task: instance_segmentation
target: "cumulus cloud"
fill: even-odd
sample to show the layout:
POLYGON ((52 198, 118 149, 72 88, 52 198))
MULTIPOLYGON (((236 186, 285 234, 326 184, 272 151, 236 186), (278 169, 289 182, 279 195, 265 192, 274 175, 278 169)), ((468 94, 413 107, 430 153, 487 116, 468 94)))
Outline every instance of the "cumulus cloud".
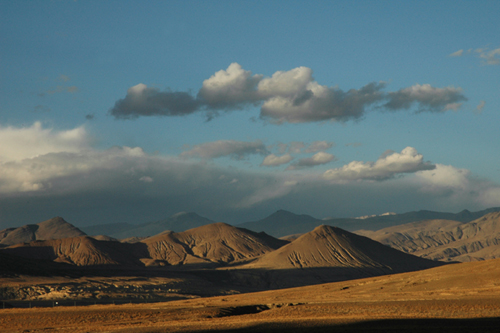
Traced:
POLYGON ((264 144, 260 141, 250 142, 230 140, 218 140, 220 141, 209 142, 197 145, 196 145, 191 149, 180 154, 181 157, 197 157, 206 159, 210 159, 227 156, 239 160, 244 158, 245 156, 254 154, 265 155, 269 153, 264 144))
POLYGON ((423 155, 419 154, 415 148, 411 147, 406 147, 401 153, 393 152, 386 152, 375 162, 366 162, 354 161, 340 168, 327 170, 322 176, 326 179, 336 181, 369 180, 374 180, 379 181, 389 179, 399 174, 406 173, 414 173, 418 171, 435 169, 435 165, 423 161, 423 155))
POLYGON ((58 131, 51 128, 44 128, 41 122, 35 122, 31 127, 14 127, 10 126, 6 127, 0 126, 0 158, 0 162, 17 161, 50 153, 63 152, 76 152, 89 147, 92 141, 84 126, 82 126, 69 130, 58 131))
POLYGON ((467 99, 462 93, 462 89, 453 87, 439 88, 435 88, 428 84, 416 84, 416 85, 393 92, 389 92, 387 97, 389 101, 384 104, 384 107, 390 110, 394 110, 407 109, 411 108, 414 104, 418 104, 418 111, 442 112, 451 109, 455 110, 462 105, 457 102, 466 101, 467 99))
POLYGON ((293 170, 312 167, 319 165, 327 164, 328 163, 336 159, 334 155, 327 153, 323 152, 319 152, 315 154, 312 157, 299 159, 296 163, 294 163, 287 168, 287 170, 293 170))
POLYGON ((314 81, 311 81, 301 89, 287 95, 277 95, 266 100, 262 106, 260 117, 273 123, 280 124, 285 122, 294 123, 316 122, 329 120, 340 121, 345 121, 359 118, 364 115, 366 108, 375 103, 381 101, 384 97, 384 93, 380 91, 385 87, 385 83, 371 83, 358 90, 352 89, 346 92, 340 89, 331 87, 323 86, 314 81))
POLYGON ((305 150, 306 153, 314 153, 320 151, 324 151, 334 146, 335 144, 334 142, 322 141, 315 141, 309 145, 305 150))
POLYGON ((148 87, 141 83, 128 89, 126 97, 117 101, 112 109, 110 110, 110 114, 119 119, 129 119, 136 118, 140 116, 180 116, 194 113, 200 107, 200 103, 187 92, 169 92, 171 91, 162 92, 155 88, 148 87))
POLYGON ((200 112, 204 113, 209 120, 222 111, 240 110, 250 106, 260 106, 260 118, 275 124, 338 121, 342 122, 361 118, 370 108, 388 100, 382 107, 392 110, 407 110, 414 104, 418 105, 421 111, 443 111, 460 107, 460 102, 467 100, 459 88, 436 88, 427 84, 415 86, 388 93, 382 90, 387 86, 384 82, 372 82, 358 89, 344 90, 319 84, 314 80, 312 68, 299 67, 286 71, 278 71, 269 77, 246 70, 238 63, 231 63, 227 69, 218 71, 209 78, 203 81, 202 86, 195 97, 187 92, 161 91, 141 83, 128 89, 125 98, 118 100, 109 112, 117 119, 132 119, 141 116, 180 116, 200 112))
POLYGON ((198 97, 204 100, 209 107, 215 109, 221 109, 240 108, 249 103, 256 102, 260 100, 256 90, 257 85, 263 76, 261 75, 254 75, 249 71, 244 70, 238 63, 233 63, 225 70, 221 70, 217 72, 208 79, 204 81, 202 87, 198 93, 198 97))
POLYGON ((290 162, 294 158, 288 153, 281 156, 278 156, 274 154, 271 154, 265 157, 261 165, 262 166, 277 166, 285 164, 290 162))

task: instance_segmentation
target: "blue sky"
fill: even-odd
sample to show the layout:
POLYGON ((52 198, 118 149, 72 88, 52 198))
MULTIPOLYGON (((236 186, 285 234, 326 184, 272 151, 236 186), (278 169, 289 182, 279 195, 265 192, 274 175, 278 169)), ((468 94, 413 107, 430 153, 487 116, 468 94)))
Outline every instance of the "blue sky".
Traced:
POLYGON ((33 223, 58 215, 77 225, 119 222, 139 223, 164 218, 179 211, 194 211, 211 219, 232 223, 258 219, 280 209, 322 217, 342 217, 426 209, 443 211, 476 210, 500 205, 500 163, 498 125, 500 121, 500 3, 496 1, 321 1, 310 3, 294 1, 0 1, 0 227, 33 223))

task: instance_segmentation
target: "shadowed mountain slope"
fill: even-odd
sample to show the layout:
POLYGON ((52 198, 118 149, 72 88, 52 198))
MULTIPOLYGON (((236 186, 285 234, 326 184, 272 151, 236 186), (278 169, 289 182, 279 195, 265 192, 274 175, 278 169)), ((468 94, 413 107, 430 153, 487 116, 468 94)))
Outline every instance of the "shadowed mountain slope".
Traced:
POLYGON ((26 258, 35 259, 51 260, 57 262, 69 263, 78 266, 111 265, 136 265, 140 263, 139 258, 147 256, 146 247, 140 244, 126 244, 114 241, 101 241, 88 236, 77 237, 43 241, 33 241, 29 243, 17 244, 1 250, 2 252, 26 258))
POLYGON ((500 212, 493 212, 473 221, 466 223, 444 220, 434 220, 412 223, 374 231, 359 230, 357 233, 368 237, 399 250, 426 258, 445 261, 473 261, 500 258, 500 212))
POLYGON ((11 228, 0 231, 0 245, 7 246, 37 240, 42 240, 59 239, 71 237, 77 237, 86 235, 86 234, 60 217, 56 217, 37 224, 31 224, 16 228, 11 228))

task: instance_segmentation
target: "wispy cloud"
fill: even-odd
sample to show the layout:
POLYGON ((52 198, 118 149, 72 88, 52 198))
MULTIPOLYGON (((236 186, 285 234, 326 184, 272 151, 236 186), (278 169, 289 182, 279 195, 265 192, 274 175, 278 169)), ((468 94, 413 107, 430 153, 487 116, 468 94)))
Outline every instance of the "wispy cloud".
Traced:
POLYGON ((459 57, 463 55, 464 51, 465 50, 461 49, 457 51, 450 54, 449 56, 452 57, 459 57))
POLYGON ((292 160, 295 159, 288 153, 281 156, 278 156, 274 154, 271 154, 265 157, 261 165, 262 166, 270 166, 272 167, 282 165, 288 163, 292 160))
POLYGON ((320 151, 324 151, 334 146, 335 144, 334 142, 322 141, 315 141, 305 149, 306 154, 307 153, 314 153, 320 151))
POLYGON ((287 169, 288 170, 294 170, 313 167, 319 165, 323 165, 331 162, 332 161, 337 160, 335 156, 331 154, 323 152, 319 152, 315 154, 312 157, 299 159, 296 163, 291 164, 287 169))
POLYGON ((61 74, 60 76, 59 74, 58 80, 64 82, 70 81, 70 79, 67 75, 61 74))
POLYGON ((485 101, 483 100, 482 99, 478 105, 477 105, 475 109, 475 113, 479 114, 482 113, 483 109, 485 105, 485 101))
POLYGON ((189 150, 181 153, 180 157, 197 157, 205 159, 211 159, 227 156, 238 160, 242 159, 246 156, 256 154, 261 155, 265 155, 269 153, 264 144, 260 141, 250 142, 230 140, 218 140, 220 141, 209 142, 197 145, 196 145, 189 150))
POLYGON ((482 65, 500 65, 500 48, 492 49, 488 47, 481 47, 483 48, 469 49, 466 51, 462 50, 462 49, 452 53, 448 56, 453 57, 458 57, 466 55, 474 54, 480 58, 482 65))
POLYGON ((500 64, 500 48, 496 48, 498 49, 488 50, 479 53, 480 58, 484 61, 482 63, 485 65, 496 65, 500 64))

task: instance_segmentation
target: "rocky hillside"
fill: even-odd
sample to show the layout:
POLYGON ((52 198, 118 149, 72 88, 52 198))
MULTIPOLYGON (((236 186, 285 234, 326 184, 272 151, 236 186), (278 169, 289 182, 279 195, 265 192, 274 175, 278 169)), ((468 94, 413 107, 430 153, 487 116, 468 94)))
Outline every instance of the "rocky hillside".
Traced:
POLYGON ((500 258, 500 212, 493 212, 473 221, 467 223, 445 220, 432 220, 412 223, 383 229, 376 231, 359 230, 357 233, 368 237, 399 250, 425 258, 444 261, 459 261, 464 262, 500 258))

